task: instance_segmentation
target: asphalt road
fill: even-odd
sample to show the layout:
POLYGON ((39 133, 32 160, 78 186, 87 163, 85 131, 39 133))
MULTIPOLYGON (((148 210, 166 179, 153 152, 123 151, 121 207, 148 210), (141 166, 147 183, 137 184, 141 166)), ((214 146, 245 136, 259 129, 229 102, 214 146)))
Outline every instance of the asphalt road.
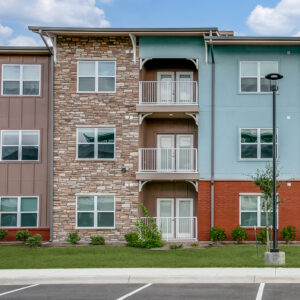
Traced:
POLYGON ((55 284, 51 285, 25 285, 21 286, 11 285, 0 286, 0 300, 9 299, 23 299, 72 300, 86 300, 91 299, 120 300, 129 299, 134 300, 138 299, 161 300, 187 299, 232 300, 282 300, 300 300, 300 284, 275 284, 270 284, 145 284, 109 284, 59 285, 55 284))

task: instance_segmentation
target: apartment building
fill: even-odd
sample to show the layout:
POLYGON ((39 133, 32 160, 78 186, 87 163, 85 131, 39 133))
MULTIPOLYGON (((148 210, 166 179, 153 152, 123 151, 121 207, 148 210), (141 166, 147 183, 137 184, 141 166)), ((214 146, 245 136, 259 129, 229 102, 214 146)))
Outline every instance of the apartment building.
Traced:
MULTIPOLYGON (((279 82, 278 103, 277 157, 280 164, 280 179, 286 183, 279 191, 279 196, 285 200, 279 206, 279 229, 287 225, 300 226, 298 215, 298 191, 300 176, 300 162, 298 156, 300 141, 296 133, 299 126, 299 85, 295 84, 300 77, 299 38, 235 37, 231 31, 220 31, 216 28, 151 29, 73 28, 36 27, 30 26, 30 30, 51 39, 53 47, 41 48, 47 55, 48 71, 44 70, 41 80, 49 90, 45 115, 37 114, 37 118, 44 119, 46 128, 38 123, 21 126, 26 118, 20 115, 22 110, 9 121, 10 109, 0 110, 1 129, 28 130, 37 129, 43 131, 45 154, 39 152, 43 159, 48 158, 44 185, 47 189, 45 214, 40 211, 38 229, 50 227, 50 240, 64 242, 70 231, 77 230, 83 241, 88 241, 91 235, 102 235, 110 242, 124 242, 124 234, 134 230, 137 217, 143 217, 139 206, 142 202, 156 220, 165 240, 209 240, 209 228, 214 225, 225 228, 228 233, 239 224, 249 231, 250 239, 253 239, 254 227, 263 227, 265 213, 260 209, 261 193, 250 181, 257 169, 263 169, 272 158, 272 128, 271 94, 264 76, 270 72, 281 72, 285 78, 279 82), (53 75, 49 76, 50 53, 53 64, 53 75), (52 77, 54 94, 50 90, 52 77), (49 95, 54 97, 49 103, 49 95)), ((18 196, 22 203, 22 196, 41 196, 37 190, 29 189, 22 176, 32 174, 27 169, 19 170, 17 186, 8 183, 17 166, 36 167, 41 166, 36 162, 5 162, 1 164, 1 197, 18 196)), ((19 105, 29 113, 37 113, 37 107, 28 110, 23 95, 4 97, 0 105, 19 105)), ((1 73, 1 88, 6 79, 13 81, 15 77, 3 77, 1 73)), ((10 53, 3 60, 16 63, 8 57, 16 54, 10 53)), ((1 148, 11 146, 1 139, 1 148)))
POLYGON ((0 49, 0 76, 1 80, 0 111, 0 221, 0 227, 9 230, 8 240, 14 240, 16 231, 22 229, 27 229, 33 234, 37 233, 41 234, 44 240, 49 240, 50 234, 50 192, 49 188, 50 180, 50 138, 49 134, 50 118, 50 69, 51 61, 49 53, 46 47, 2 47, 0 49))

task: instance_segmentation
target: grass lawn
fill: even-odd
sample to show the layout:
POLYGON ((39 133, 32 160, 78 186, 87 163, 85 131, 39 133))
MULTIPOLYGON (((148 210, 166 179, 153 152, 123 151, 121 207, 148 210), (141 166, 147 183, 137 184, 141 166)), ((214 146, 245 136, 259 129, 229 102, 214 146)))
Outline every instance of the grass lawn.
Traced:
MULTIPOLYGON (((252 245, 242 245, 240 246, 230 245, 207 248, 187 249, 173 250, 147 250, 125 247, 108 246, 70 247, 53 247, 32 249, 25 246, 0 246, 0 269, 52 268, 111 268, 168 267, 246 267, 264 267, 264 258, 265 246, 259 246, 259 257, 256 256, 256 248, 252 245)), ((300 246, 281 246, 280 249, 286 252, 286 267, 300 267, 300 246)))

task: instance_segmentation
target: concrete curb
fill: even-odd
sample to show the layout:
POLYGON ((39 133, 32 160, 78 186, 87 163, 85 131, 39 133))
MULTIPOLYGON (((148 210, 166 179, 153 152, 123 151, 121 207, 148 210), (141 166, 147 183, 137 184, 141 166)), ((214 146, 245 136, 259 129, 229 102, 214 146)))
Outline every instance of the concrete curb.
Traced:
POLYGON ((217 283, 259 283, 263 282, 268 283, 300 283, 300 269, 292 268, 198 268, 146 268, 110 269, 112 268, 94 269, 35 269, 3 270, 0 271, 0 279, 1 285, 23 285, 39 283, 40 284, 79 284, 124 283, 217 283))

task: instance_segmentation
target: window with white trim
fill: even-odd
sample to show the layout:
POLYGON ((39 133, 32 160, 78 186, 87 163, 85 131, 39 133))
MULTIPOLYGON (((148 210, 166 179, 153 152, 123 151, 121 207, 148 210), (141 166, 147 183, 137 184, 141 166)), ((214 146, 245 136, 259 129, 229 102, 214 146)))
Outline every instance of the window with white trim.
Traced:
MULTIPOLYGON (((272 159, 273 155, 273 133, 272 129, 268 128, 240 128, 240 159, 272 159)), ((278 133, 277 131, 276 148, 277 158, 278 156, 278 133)))
POLYGON ((114 196, 110 195, 81 195, 77 197, 77 228, 115 228, 115 203, 114 196))
POLYGON ((14 197, 6 196, 4 197, 0 197, 0 226, 3 227, 38 227, 38 197, 14 197))
POLYGON ((270 86, 270 80, 265 79, 265 76, 270 73, 278 73, 278 61, 240 61, 240 92, 253 93, 262 93, 271 91, 270 86))
POLYGON ((102 93, 106 93, 115 92, 116 86, 116 61, 78 61, 78 92, 102 93))
POLYGON ((115 157, 115 127, 102 127, 94 128, 86 127, 84 128, 77 128, 77 159, 104 160, 113 160, 115 157))
MULTIPOLYGON (((252 195, 248 194, 250 195, 240 195, 240 225, 244 227, 262 227, 266 226, 266 209, 264 209, 263 202, 263 196, 261 195, 252 195)), ((271 226, 273 221, 272 206, 268 211, 269 226, 271 226)))
POLYGON ((2 95, 6 95, 8 96, 12 95, 27 96, 39 96, 41 87, 41 65, 21 65, 7 64, 3 64, 2 67, 2 95))
POLYGON ((39 152, 40 130, 1 130, 1 161, 39 161, 39 152))

